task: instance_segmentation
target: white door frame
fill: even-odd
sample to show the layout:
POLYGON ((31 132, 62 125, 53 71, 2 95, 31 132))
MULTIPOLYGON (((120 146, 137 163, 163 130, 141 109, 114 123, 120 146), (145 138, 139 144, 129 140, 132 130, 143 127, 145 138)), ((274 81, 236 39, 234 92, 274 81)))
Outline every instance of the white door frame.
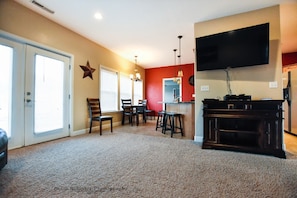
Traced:
MULTIPOLYGON (((171 77, 173 78, 163 78, 162 81, 162 86, 163 98, 163 102, 178 102, 176 101, 174 101, 173 94, 172 92, 172 100, 170 101, 166 100, 165 96, 166 94, 166 89, 165 87, 169 84, 166 84, 166 81, 172 81, 176 83, 179 87, 179 94, 178 99, 179 97, 178 101, 180 102, 182 101, 182 81, 180 77, 175 77, 177 78, 171 77), (179 83, 176 82, 179 81, 179 83)), ((163 108, 165 111, 165 104, 163 104, 163 108)))
POLYGON ((25 146, 38 143, 69 136, 69 108, 70 93, 69 86, 69 67, 70 61, 69 57, 28 45, 26 45, 26 56, 25 89, 24 99, 25 113, 24 119, 25 123, 25 146), (42 133, 38 133, 34 127, 37 121, 34 109, 43 109, 38 115, 44 115, 44 119, 41 119, 41 126, 47 126, 42 133), (40 99, 35 101, 36 92, 35 88, 37 84, 45 84, 46 81, 48 90, 45 91, 41 89, 40 99), (49 76, 51 69, 57 62, 59 62, 59 66, 55 69, 62 69, 60 75, 56 74, 54 80, 49 76), (61 106, 55 102, 51 102, 56 100, 55 95, 49 95, 48 93, 54 92, 54 90, 58 90, 58 88, 62 89, 58 97, 63 98, 62 103, 59 99, 61 106), (36 69, 38 68, 42 68, 46 69, 42 73, 41 77, 38 81, 37 78, 36 69), (45 65, 43 60, 55 60, 54 62, 51 68, 49 64, 45 65), (53 87, 54 82, 55 84, 59 79, 63 79, 62 85, 58 84, 53 87), (38 65, 36 57, 42 57, 42 63, 38 65), (54 120, 61 120, 63 121, 53 128, 55 122, 54 120), (41 104, 43 100, 46 104, 41 104), (38 103, 43 105, 37 106, 38 103), (55 110, 59 108, 59 111, 55 110), (51 106, 51 108, 47 107, 51 106), (46 80, 51 79, 53 80, 46 80))
POLYGON ((8 147, 11 148, 16 148, 24 146, 24 120, 23 122, 24 112, 23 97, 19 97, 20 93, 24 93, 24 75, 23 75, 25 71, 24 67, 25 59, 25 47, 23 44, 13 41, 5 39, 0 37, 0 44, 13 48, 13 57, 12 80, 12 87, 15 87, 11 91, 11 102, 10 113, 9 119, 13 122, 9 128, 11 134, 11 138, 9 138, 9 142, 8 147))
MULTIPOLYGON (((16 43, 16 46, 19 46, 15 52, 18 57, 14 65, 13 73, 24 74, 25 70, 25 45, 29 45, 65 56, 69 57, 70 61, 69 70, 70 68, 69 75, 69 131, 68 135, 71 135, 73 132, 73 88, 73 79, 74 73, 73 69, 74 61, 74 56, 68 53, 37 43, 9 33, 4 31, 0 30, 0 42, 5 41, 5 43, 10 43, 9 46, 16 43)), ((24 75, 21 76, 15 76, 14 84, 19 85, 15 87, 18 89, 14 89, 12 95, 12 102, 17 103, 12 109, 12 115, 18 115, 17 118, 18 119, 17 124, 12 124, 11 129, 14 136, 19 137, 14 140, 13 138, 9 138, 8 149, 12 149, 21 147, 25 145, 24 120, 24 116, 25 112, 24 107, 24 96, 21 100, 16 94, 23 93, 25 96, 25 83, 24 75), (22 100, 22 102, 19 101, 22 100)))

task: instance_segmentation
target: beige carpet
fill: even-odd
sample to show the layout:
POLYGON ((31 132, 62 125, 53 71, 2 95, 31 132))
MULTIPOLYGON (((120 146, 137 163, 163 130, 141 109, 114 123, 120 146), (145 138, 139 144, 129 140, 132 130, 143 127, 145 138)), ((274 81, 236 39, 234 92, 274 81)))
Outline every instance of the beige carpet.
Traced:
MULTIPOLYGON (((116 127, 114 133, 104 131, 102 137, 97 133, 67 138, 9 151, 9 162, 0 172, 0 197, 107 197, 202 197, 229 197, 280 197, 284 198, 289 197, 295 198, 297 194, 297 159, 282 159, 269 156, 240 153, 226 151, 204 150, 192 141, 178 138, 164 138, 162 134, 155 136, 121 132, 116 127)), ((137 127, 126 126, 133 131, 137 127)))

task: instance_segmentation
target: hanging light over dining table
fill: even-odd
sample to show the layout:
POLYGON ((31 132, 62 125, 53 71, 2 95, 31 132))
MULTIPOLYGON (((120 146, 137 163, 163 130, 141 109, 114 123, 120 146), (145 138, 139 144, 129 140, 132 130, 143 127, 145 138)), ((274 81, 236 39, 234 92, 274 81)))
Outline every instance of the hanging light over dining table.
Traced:
POLYGON ((178 57, 179 63, 179 69, 177 75, 177 77, 183 77, 183 72, 181 66, 181 38, 184 36, 180 35, 178 36, 179 42, 179 53, 178 57))
POLYGON ((134 74, 130 74, 130 79, 136 81, 140 81, 141 80, 141 76, 139 72, 138 73, 137 64, 137 57, 139 56, 135 56, 135 69, 134 67, 135 77, 134 74))

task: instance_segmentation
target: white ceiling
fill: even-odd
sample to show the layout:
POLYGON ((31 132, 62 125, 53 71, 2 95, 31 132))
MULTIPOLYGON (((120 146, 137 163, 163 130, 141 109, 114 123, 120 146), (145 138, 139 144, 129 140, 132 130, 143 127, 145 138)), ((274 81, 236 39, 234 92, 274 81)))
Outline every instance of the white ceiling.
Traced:
POLYGON ((281 20, 284 24, 284 28, 282 28, 282 35, 286 35, 282 38, 282 52, 297 52, 297 29, 291 27, 297 27, 297 6, 296 8, 297 0, 208 0, 84 0, 35 0, 56 13, 51 14, 30 2, 33 0, 14 0, 17 2, 64 26, 128 59, 134 62, 134 56, 138 55, 138 64, 146 68, 174 65, 175 61, 173 49, 178 48, 178 35, 182 35, 181 44, 181 64, 192 63, 196 60, 193 50, 195 48, 194 35, 194 23, 240 13, 271 6, 279 4, 284 5, 286 10, 282 12, 281 20), (93 17, 96 12, 100 12, 103 17, 100 21, 93 17))

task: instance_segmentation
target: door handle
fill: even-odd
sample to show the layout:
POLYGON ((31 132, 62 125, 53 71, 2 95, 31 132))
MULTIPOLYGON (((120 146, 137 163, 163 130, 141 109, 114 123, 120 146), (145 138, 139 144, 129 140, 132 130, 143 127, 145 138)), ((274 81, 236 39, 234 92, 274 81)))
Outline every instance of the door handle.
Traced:
MULTIPOLYGON (((29 103, 33 100, 30 99, 26 99, 26 102, 29 103)), ((26 92, 26 95, 29 96, 31 95, 31 92, 26 92)))

